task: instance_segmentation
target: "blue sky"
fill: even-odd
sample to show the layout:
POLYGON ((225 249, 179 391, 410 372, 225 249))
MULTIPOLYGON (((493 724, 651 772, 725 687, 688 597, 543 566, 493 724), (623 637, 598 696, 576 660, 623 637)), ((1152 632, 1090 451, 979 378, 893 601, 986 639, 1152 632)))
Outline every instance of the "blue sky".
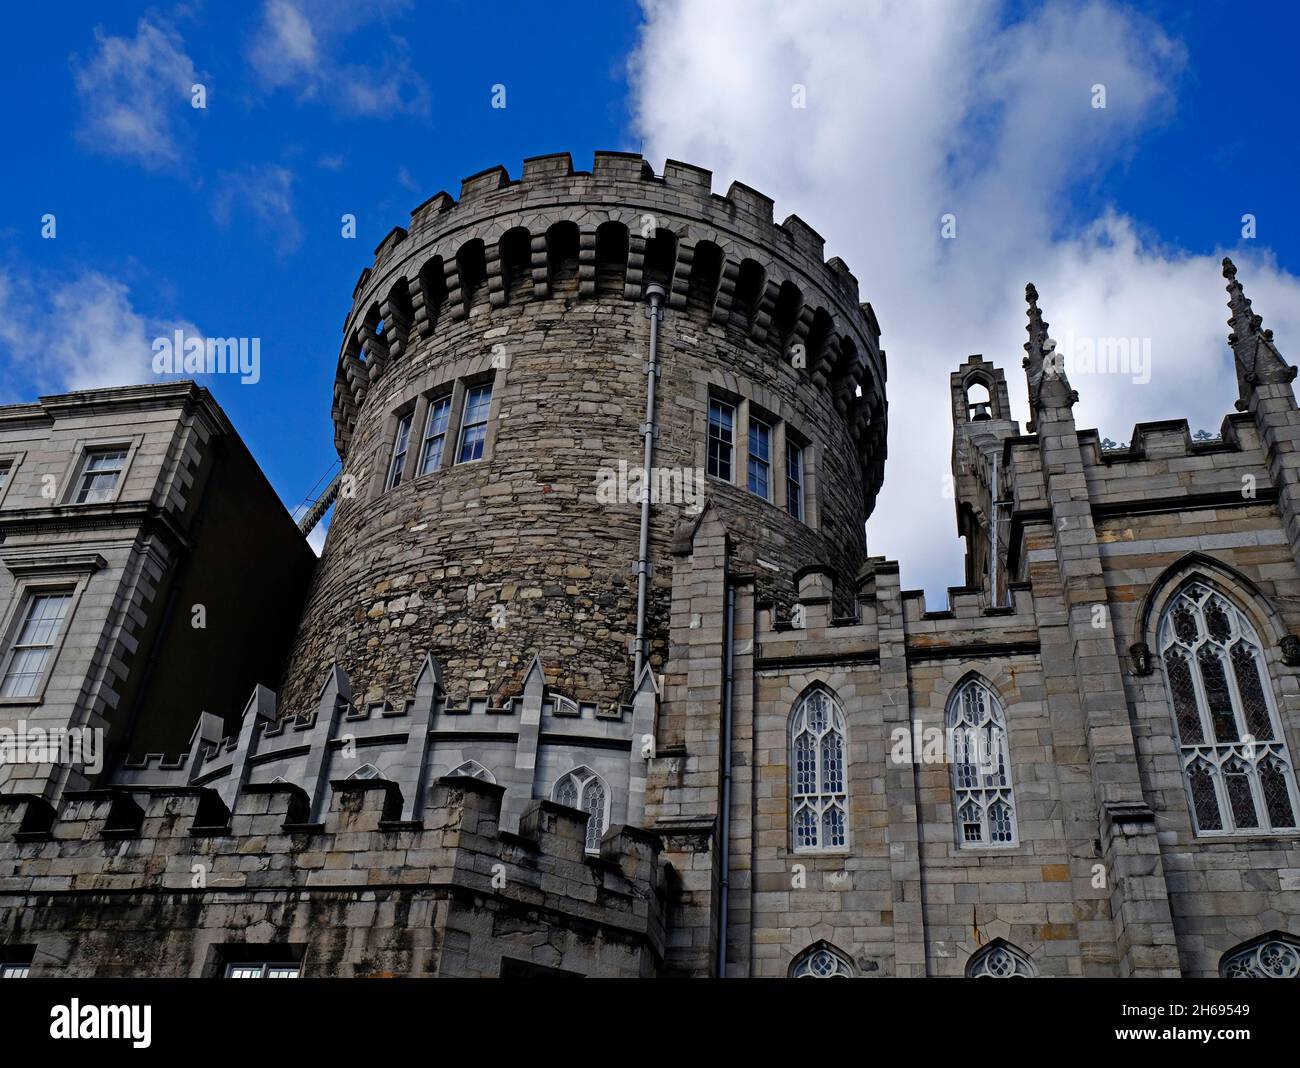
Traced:
POLYGON ((6 14, 12 47, 0 74, 7 159, 0 182, 0 403, 74 387, 148 378, 151 339, 180 324, 212 336, 261 338, 262 381, 207 380, 288 506, 296 505, 334 461, 329 413, 334 366, 354 281, 380 239, 426 197, 495 162, 517 175, 524 157, 567 149, 586 168, 595 149, 644 149, 658 170, 668 155, 715 168, 715 191, 736 178, 776 196, 778 217, 798 212, 850 263, 881 321, 890 358, 891 449, 870 548, 903 559, 904 583, 940 592, 961 579, 951 506, 940 493, 949 435, 935 434, 927 416, 958 361, 979 350, 1003 366, 1022 410, 1023 284, 1033 273, 1049 320, 1085 333, 1152 336, 1158 356, 1151 382, 1080 382, 1080 422, 1127 441, 1134 420, 1184 415, 1213 431, 1232 404, 1222 283, 1212 265, 1226 250, 1244 262, 1242 278, 1287 355, 1300 354, 1300 220, 1295 211, 1300 70, 1288 53, 1300 27, 1294 4, 948 3, 933 4, 753 3, 354 4, 325 0, 272 0, 243 4, 17 6, 6 14), (938 217, 955 210, 970 237, 939 246, 938 217), (1107 83, 1109 107, 1101 113, 1085 104, 1094 81, 1107 83), (788 108, 791 84, 808 84, 808 111, 788 108), (1259 236, 1243 242, 1241 216, 1256 215, 1259 236), (340 237, 342 214, 356 214, 357 239, 340 237), (206 109, 191 107, 190 82, 206 86, 206 109), (57 238, 41 238, 44 214, 57 217, 57 238), (495 84, 506 86, 507 108, 490 107, 495 84))

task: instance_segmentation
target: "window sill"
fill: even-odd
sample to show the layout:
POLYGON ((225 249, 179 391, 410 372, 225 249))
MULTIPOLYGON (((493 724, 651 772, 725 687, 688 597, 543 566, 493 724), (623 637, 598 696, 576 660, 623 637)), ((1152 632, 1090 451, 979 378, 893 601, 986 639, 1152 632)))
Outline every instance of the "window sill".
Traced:
POLYGON ((706 474, 706 481, 728 488, 760 502, 777 511, 786 518, 803 526, 809 530, 815 531, 819 529, 805 518, 792 515, 785 506, 779 504, 775 501, 761 496, 733 482, 711 474, 706 474))
POLYGON ((43 701, 44 686, 39 694, 29 697, 0 697, 0 707, 33 707, 41 705, 43 701))
POLYGON ((1193 832, 1191 842, 1195 844, 1209 844, 1218 842, 1231 843, 1257 841, 1263 841, 1274 842, 1282 840, 1300 839, 1300 828, 1293 829, 1270 831, 1259 831, 1207 833, 1193 832))
POLYGON ((791 856, 803 858, 815 858, 819 857, 840 858, 851 856, 852 852, 849 846, 830 849, 791 849, 791 856))

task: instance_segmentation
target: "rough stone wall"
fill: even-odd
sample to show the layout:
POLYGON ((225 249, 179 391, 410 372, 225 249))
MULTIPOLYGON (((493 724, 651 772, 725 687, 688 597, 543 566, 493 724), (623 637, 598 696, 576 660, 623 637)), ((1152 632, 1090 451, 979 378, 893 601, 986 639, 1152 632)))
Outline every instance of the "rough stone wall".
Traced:
POLYGON ((637 977, 657 975, 662 954, 665 876, 654 837, 623 827, 610 831, 601 858, 585 854, 585 814, 540 801, 528 809, 519 835, 499 832, 501 788, 474 780, 446 779, 437 784, 421 825, 400 821, 401 794, 382 780, 337 782, 321 826, 303 825, 303 792, 287 784, 245 790, 229 813, 204 790, 107 791, 72 795, 45 831, 21 830, 30 802, 10 795, 0 797, 0 942, 34 946, 33 976, 218 976, 229 961, 261 957, 300 959, 305 976, 496 976, 506 960, 584 975, 637 977))

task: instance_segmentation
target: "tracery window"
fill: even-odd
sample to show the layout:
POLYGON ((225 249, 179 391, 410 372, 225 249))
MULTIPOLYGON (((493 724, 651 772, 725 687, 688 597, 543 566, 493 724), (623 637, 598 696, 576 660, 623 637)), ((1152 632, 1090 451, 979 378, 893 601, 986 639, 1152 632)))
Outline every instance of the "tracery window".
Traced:
POLYGON ((818 943, 802 951, 795 959, 789 971, 790 978, 855 978, 855 971, 850 961, 836 949, 824 943, 818 943))
POLYGON ((960 686, 950 698, 946 718, 950 746, 958 848, 1011 847, 1019 842, 1010 766, 1008 735, 1003 711, 993 691, 979 679, 972 678, 960 686))
POLYGON ((1226 953, 1220 962, 1220 976, 1227 978, 1300 978, 1300 940, 1284 935, 1274 935, 1237 948, 1226 953))
POLYGON ((582 810, 589 813, 586 837, 586 850, 590 853, 599 853, 601 840, 608 823, 609 794, 603 780, 592 769, 582 766, 566 774, 556 781, 552 794, 552 800, 568 807, 582 810))
POLYGON ((492 773, 476 760, 467 760, 449 773, 449 777, 469 777, 492 783, 496 781, 492 773))
POLYGON ((837 702, 825 690, 813 689, 796 705, 790 720, 790 751, 791 805, 794 848, 797 853, 841 849, 848 845, 846 756, 847 750, 845 718, 837 702))
POLYGON ((1166 608, 1159 630, 1159 647, 1191 811, 1198 836, 1256 833, 1294 829, 1300 805, 1291 760, 1277 713, 1260 642, 1248 619, 1227 598, 1203 583, 1193 582, 1183 589, 1166 608))
POLYGON ((1037 976, 1037 970, 1026 954, 1018 948, 1002 940, 998 939, 981 948, 971 957, 966 970, 967 977, 976 978, 1011 978, 1016 977, 1031 978, 1037 976))

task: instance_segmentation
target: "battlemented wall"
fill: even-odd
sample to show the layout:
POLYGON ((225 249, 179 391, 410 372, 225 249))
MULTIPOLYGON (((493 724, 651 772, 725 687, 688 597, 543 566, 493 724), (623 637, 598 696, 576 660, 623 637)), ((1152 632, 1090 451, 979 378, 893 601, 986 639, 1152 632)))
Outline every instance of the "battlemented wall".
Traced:
POLYGON ((547 973, 643 978, 657 974, 662 953, 666 877, 654 838, 629 828, 611 829, 597 858, 585 853, 586 815, 543 800, 528 807, 518 834, 501 832, 501 788, 476 779, 440 779, 419 822, 401 820, 401 794, 394 784, 378 780, 335 782, 320 823, 304 820, 308 802, 302 788, 286 783, 244 787, 229 810, 214 792, 201 788, 121 789, 70 794, 59 809, 21 795, 0 795, 0 939, 9 946, 34 945, 32 976, 139 976, 143 961, 154 977, 220 976, 228 963, 251 959, 299 962, 304 976, 353 977, 382 975, 493 977, 523 967, 547 973))

